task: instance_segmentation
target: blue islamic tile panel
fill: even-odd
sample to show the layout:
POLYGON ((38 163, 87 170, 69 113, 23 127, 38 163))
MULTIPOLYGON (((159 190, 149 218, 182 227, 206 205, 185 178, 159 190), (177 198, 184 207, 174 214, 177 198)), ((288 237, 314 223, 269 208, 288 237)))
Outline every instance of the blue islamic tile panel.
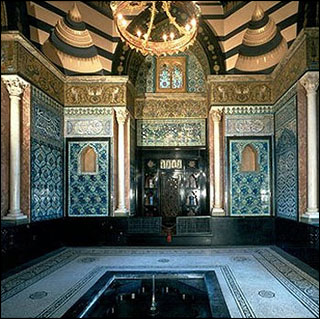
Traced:
POLYGON ((262 139, 260 140, 241 139, 237 140, 230 140, 229 165, 230 202, 230 216, 271 216, 271 174, 270 151, 270 141, 262 139), (258 165, 257 171, 245 172, 241 171, 242 157, 242 153, 246 146, 250 145, 257 151, 258 165))
POLYGON ((73 217, 89 217, 108 216, 109 212, 109 144, 108 140, 103 142, 69 142, 68 163, 69 163, 68 172, 68 216, 73 217), (97 155, 97 168, 96 173, 82 173, 80 165, 81 165, 80 158, 82 151, 88 146, 94 149, 94 150, 97 155))
POLYGON ((42 141, 58 147, 63 147, 63 109, 61 105, 57 103, 45 94, 33 87, 32 90, 32 112, 31 131, 32 137, 37 139, 38 141, 42 141))
POLYGON ((137 146, 159 147, 174 146, 206 146, 206 119, 201 120, 195 119, 197 120, 137 120, 137 146))
POLYGON ((64 199, 63 192, 64 186, 63 177, 64 179, 63 170, 63 150, 55 146, 37 141, 36 139, 32 139, 31 148, 31 220, 35 222, 40 221, 59 218, 63 217, 64 212, 63 208, 64 204, 64 199))
POLYGON ((192 53, 190 53, 187 60, 187 92, 192 93, 200 93, 205 92, 206 84, 206 79, 205 74, 199 61, 196 56, 192 53))
POLYGON ((34 87, 32 87, 31 106, 31 203, 31 221, 35 222, 39 221, 62 218, 64 214, 64 171, 63 158, 64 154, 63 145, 63 107, 52 99, 47 95, 34 87))
POLYGON ((296 95, 287 101, 282 102, 282 106, 278 110, 275 115, 276 131, 276 150, 275 154, 276 162, 276 177, 275 181, 276 191, 276 215, 279 217, 285 218, 293 220, 297 220, 298 212, 298 173, 297 134, 297 122, 296 95))

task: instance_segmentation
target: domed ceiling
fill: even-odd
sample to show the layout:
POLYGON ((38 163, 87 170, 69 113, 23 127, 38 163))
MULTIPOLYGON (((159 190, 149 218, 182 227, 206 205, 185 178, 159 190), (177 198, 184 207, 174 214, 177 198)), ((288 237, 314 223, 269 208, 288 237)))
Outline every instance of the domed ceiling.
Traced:
MULTIPOLYGON (((216 74, 213 61, 212 46, 220 46, 215 50, 219 53, 223 66, 218 73, 264 73, 271 72, 286 51, 297 37, 299 26, 304 15, 304 6, 298 1, 210 1, 198 1, 202 11, 202 23, 207 33, 200 42, 206 54, 211 67, 210 74, 216 74), (264 62, 264 55, 269 55, 268 62, 270 57, 270 51, 265 48, 270 48, 269 37, 277 35, 276 43, 281 45, 273 62, 265 63, 260 63, 258 69, 255 63, 244 63, 246 59, 255 57, 264 62), (264 50, 257 51, 256 45, 249 45, 256 27, 267 28, 264 32, 266 37, 261 45, 265 45, 264 50), (259 2, 259 7, 263 13, 260 20, 253 15, 256 9, 256 2, 259 2), (267 25, 262 24, 267 21, 267 25)), ((87 67, 80 71, 80 73, 91 73, 116 74, 115 61, 119 61, 119 46, 123 47, 115 29, 110 8, 110 1, 90 1, 86 2, 80 1, 28 1, 24 3, 26 7, 28 28, 28 38, 57 65, 72 73, 76 72, 72 61, 81 52, 80 57, 91 59, 91 68, 87 67), (55 46, 59 41, 54 42, 53 38, 62 39, 61 24, 72 21, 68 25, 70 33, 82 25, 81 29, 86 43, 84 47, 79 44, 82 40, 77 44, 71 41, 65 45, 59 47, 55 46), (74 21, 68 14, 75 2, 81 21, 74 21), (60 66, 57 60, 57 56, 61 57, 64 53, 64 62, 60 66), (68 51, 68 46, 77 48, 68 51)), ((12 3, 6 0, 6 4, 12 3)), ((73 37, 74 41, 78 37, 73 37)), ((9 11, 8 20, 10 21, 9 11)))

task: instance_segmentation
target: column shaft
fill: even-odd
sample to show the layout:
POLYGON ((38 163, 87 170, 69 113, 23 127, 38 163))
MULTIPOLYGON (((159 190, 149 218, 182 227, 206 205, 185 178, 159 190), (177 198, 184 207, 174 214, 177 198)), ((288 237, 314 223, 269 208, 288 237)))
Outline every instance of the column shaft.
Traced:
POLYGON ((115 212, 115 216, 128 216, 129 212, 126 207, 125 194, 125 137, 124 130, 126 121, 128 114, 127 110, 122 108, 118 108, 120 109, 116 109, 116 114, 118 125, 118 203, 117 208, 115 212))
POLYGON ((318 142, 317 131, 317 90, 319 82, 319 72, 309 72, 301 79, 301 83, 306 90, 307 94, 307 112, 308 110, 307 123, 308 128, 307 135, 307 146, 308 150, 307 154, 308 156, 307 160, 308 178, 308 203, 307 212, 302 216, 301 220, 310 223, 319 223, 319 218, 318 185, 318 147, 317 140, 318 142))
POLYGON ((25 219, 28 217, 21 213, 20 202, 20 185, 21 167, 20 163, 21 151, 20 152, 21 145, 20 136, 21 132, 20 127, 20 106, 21 96, 24 90, 28 84, 17 76, 2 76, 2 79, 6 86, 10 96, 10 201, 9 214, 2 219, 7 220, 14 220, 25 219))
POLYGON ((212 216, 223 216, 225 215, 222 202, 221 185, 221 140, 220 142, 221 137, 220 133, 221 127, 222 112, 218 110, 214 110, 211 114, 213 119, 214 131, 214 206, 212 210, 212 216))

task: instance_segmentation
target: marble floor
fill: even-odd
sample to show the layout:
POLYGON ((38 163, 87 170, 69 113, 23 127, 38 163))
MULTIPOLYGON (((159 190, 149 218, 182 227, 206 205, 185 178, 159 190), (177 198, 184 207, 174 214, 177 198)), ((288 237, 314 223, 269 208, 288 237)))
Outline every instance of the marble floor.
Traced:
POLYGON ((92 287, 107 270, 118 271, 157 271, 161 270, 170 271, 211 270, 215 271, 231 316, 235 318, 319 318, 319 282, 316 278, 318 274, 306 266, 274 247, 261 246, 256 247, 204 248, 192 247, 188 248, 162 247, 147 248, 143 247, 117 248, 118 247, 65 248, 58 250, 2 280, 1 285, 1 318, 59 318, 83 295, 92 287))

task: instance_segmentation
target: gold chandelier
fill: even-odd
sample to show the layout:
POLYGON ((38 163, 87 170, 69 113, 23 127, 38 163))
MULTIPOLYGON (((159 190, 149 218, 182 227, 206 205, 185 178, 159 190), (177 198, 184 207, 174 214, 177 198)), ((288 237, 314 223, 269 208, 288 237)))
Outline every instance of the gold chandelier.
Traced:
POLYGON ((154 55, 158 56, 165 55, 171 55, 179 52, 183 52, 193 44, 197 35, 199 24, 199 19, 201 12, 199 7, 195 1, 111 1, 111 8, 113 13, 116 26, 121 39, 127 43, 131 49, 135 49, 145 55, 154 55), (139 16, 147 17, 146 22, 138 26, 131 23, 124 17, 128 15, 132 17, 139 16), (166 30, 158 32, 163 21, 167 23, 166 30))

